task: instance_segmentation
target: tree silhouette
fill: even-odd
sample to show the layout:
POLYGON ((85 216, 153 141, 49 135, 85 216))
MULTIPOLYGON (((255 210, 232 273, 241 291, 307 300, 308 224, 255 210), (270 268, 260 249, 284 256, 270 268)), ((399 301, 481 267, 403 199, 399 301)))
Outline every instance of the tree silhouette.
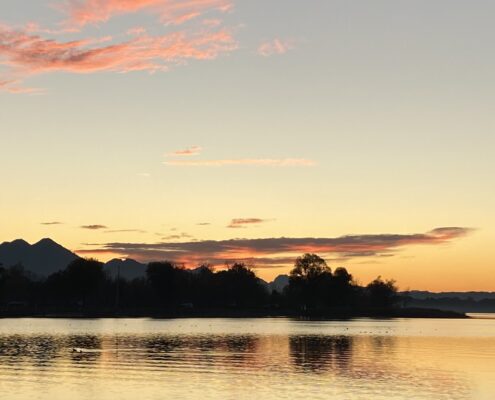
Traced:
POLYGON ((324 259, 315 254, 306 253, 302 256, 297 258, 294 267, 290 273, 290 279, 300 279, 304 280, 309 281, 316 279, 320 277, 324 274, 331 274, 331 270, 327 265, 324 259))
POLYGON ((340 307, 349 307, 355 305, 358 289, 354 282, 351 274, 343 267, 338 267, 334 272, 332 277, 331 284, 327 298, 327 304, 330 305, 340 307))
POLYGON ((297 258, 293 269, 291 270, 289 278, 289 285, 287 291, 291 304, 297 306, 303 310, 323 305, 325 296, 326 289, 330 286, 332 277, 331 269, 327 266, 326 262, 322 258, 315 254, 306 253, 302 257, 297 258))
POLYGON ((399 301, 399 297, 397 295, 398 290, 394 280, 388 280, 384 281, 380 276, 374 280, 366 286, 366 293, 368 298, 369 306, 377 308, 389 308, 395 305, 399 301))
POLYGON ((8 304, 12 302, 22 303, 35 302, 37 291, 37 284, 34 280, 32 274, 26 270, 22 264, 17 264, 8 268, 0 267, 0 303, 8 304))
POLYGON ((217 299, 219 303, 240 307, 252 306, 263 303, 266 299, 268 294, 266 290, 261 284, 254 272, 243 263, 235 263, 226 270, 218 272, 215 277, 215 286, 217 290, 217 299))
POLYGON ((93 259, 89 259, 79 258, 70 263, 66 269, 59 277, 60 279, 67 289, 66 293, 76 302, 83 307, 90 306, 97 306, 104 295, 103 291, 107 278, 103 270, 103 263, 93 259))
POLYGON ((202 264, 192 272, 193 275, 191 281, 191 299, 194 305, 200 305, 211 306, 215 304, 215 299, 216 295, 215 284, 216 275, 213 266, 209 264, 202 264))
POLYGON ((400 300, 395 282, 379 277, 364 287, 357 285, 348 271, 342 267, 336 268, 333 273, 323 258, 315 254, 307 253, 296 259, 288 280, 288 284, 281 294, 275 291, 269 294, 267 284, 256 276, 255 272, 244 263, 238 262, 216 272, 211 265, 206 264, 192 270, 188 270, 169 261, 149 263, 146 270, 146 278, 137 278, 131 281, 110 279, 106 274, 102 263, 93 259, 77 259, 69 264, 66 269, 53 274, 44 280, 37 279, 19 265, 8 268, 0 265, 0 311, 17 312, 21 309, 51 313, 80 312, 91 315, 115 312, 116 294, 119 294, 119 313, 133 315, 174 315, 187 312, 202 313, 231 313, 237 310, 278 313, 288 315, 306 314, 315 315, 356 315, 362 312, 374 312, 397 306, 400 300), (9 309, 9 304, 16 303, 17 310, 9 309))
POLYGON ((172 262, 165 261, 163 262, 153 262, 149 264, 146 271, 147 277, 157 301, 163 306, 172 304, 177 302, 177 298, 180 288, 177 286, 180 280, 179 277, 181 270, 175 266, 172 262))

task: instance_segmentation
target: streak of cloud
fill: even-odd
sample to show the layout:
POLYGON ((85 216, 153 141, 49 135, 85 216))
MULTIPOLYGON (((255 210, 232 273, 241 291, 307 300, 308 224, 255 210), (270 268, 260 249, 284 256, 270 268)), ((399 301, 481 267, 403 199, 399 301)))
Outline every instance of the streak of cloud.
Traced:
POLYGON ((97 230, 108 229, 108 227, 104 225, 96 224, 92 224, 94 225, 84 225, 80 226, 81 229, 92 230, 97 230))
MULTIPOLYGON (((0 91, 4 91, 13 94, 42 94, 45 90, 38 88, 23 87, 21 81, 17 79, 8 79, 6 80, 0 80, 0 91)), ((0 53, 1 55, 1 48, 0 53)))
POLYGON ((169 156, 193 156, 201 154, 202 148, 199 146, 194 146, 184 149, 175 151, 169 154, 169 156))
POLYGON ((147 233, 146 231, 138 229, 122 229, 118 230, 108 230, 104 232, 113 234, 118 233, 138 233, 143 234, 147 233))
POLYGON ((286 53, 294 48, 294 44, 289 41, 284 41, 280 39, 273 39, 275 40, 268 41, 261 44, 258 48, 258 54, 262 56, 267 57, 274 55, 281 55, 286 53))
POLYGON ((288 238, 238 239, 215 241, 211 240, 205 241, 146 243, 107 243, 92 249, 82 249, 77 252, 83 254, 94 254, 111 252, 115 254, 125 255, 144 262, 163 259, 184 263, 192 267, 204 262, 221 265, 226 262, 243 261, 253 264, 258 268, 286 267, 292 263, 295 257, 306 252, 317 253, 329 259, 343 261, 366 258, 377 259, 394 256, 401 249, 408 246, 421 245, 442 245, 464 237, 473 231, 469 228, 459 227, 441 227, 425 233, 411 234, 381 234, 351 235, 329 238, 288 238))
POLYGON ((233 4, 231 0, 190 0, 186 1, 182 0, 69 0, 64 3, 59 3, 57 8, 68 16, 67 26, 83 26, 89 24, 97 24, 106 22, 115 16, 140 12, 145 12, 149 14, 158 15, 160 22, 167 24, 182 24, 190 20, 213 10, 223 12, 227 12, 232 8, 233 4))
POLYGON ((39 36, 0 28, 0 56, 6 59, 9 65, 19 67, 31 73, 37 73, 53 71, 60 71, 82 73, 101 71, 110 71, 125 72, 133 70, 143 70, 154 71, 166 69, 166 63, 177 64, 187 59, 211 59, 223 52, 233 50, 235 46, 232 36, 226 31, 209 32, 190 38, 184 31, 161 36, 154 36, 144 35, 129 41, 103 46, 97 46, 101 41, 87 39, 65 42, 44 39, 39 36))
POLYGON ((208 160, 170 160, 164 161, 164 164, 169 166, 184 167, 212 167, 235 166, 259 166, 282 167, 310 167, 316 165, 314 161, 306 159, 296 158, 272 159, 250 158, 246 159, 230 159, 208 160))
POLYGON ((232 219, 230 223, 227 227, 230 228, 244 228, 250 225, 254 225, 264 223, 269 221, 269 220, 257 218, 239 218, 235 219, 232 219))
POLYGON ((145 71, 152 72, 167 71, 174 66, 184 65, 188 60, 213 60, 221 54, 231 52, 237 48, 237 44, 229 31, 225 29, 214 31, 203 31, 193 34, 184 31, 171 33, 159 36, 151 36, 144 33, 129 40, 113 43, 105 43, 112 38, 107 37, 96 39, 83 39, 71 41, 60 41, 49 39, 23 31, 19 31, 0 25, 0 63, 8 66, 7 79, 0 79, 0 90, 8 91, 12 93, 38 93, 39 89, 21 87, 22 80, 30 76, 44 73, 63 72, 83 74, 107 71, 122 73, 134 71, 145 71))
POLYGON ((162 237, 162 240, 177 240, 181 239, 181 235, 168 235, 170 236, 166 236, 162 237))

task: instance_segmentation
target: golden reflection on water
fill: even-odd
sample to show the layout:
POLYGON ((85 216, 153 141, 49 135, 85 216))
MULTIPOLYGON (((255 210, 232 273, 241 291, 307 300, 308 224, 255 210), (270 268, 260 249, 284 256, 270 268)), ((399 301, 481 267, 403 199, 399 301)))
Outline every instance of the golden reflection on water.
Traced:
MULTIPOLYGON (((234 330, 228 320, 205 320, 162 321, 141 327, 142 320, 127 320, 128 327, 119 322, 120 330, 111 325, 102 327, 101 322, 56 321, 48 320, 32 322, 19 319, 18 324, 35 324, 31 331, 26 326, 17 328, 9 321, 0 331, 0 394, 7 399, 160 399, 164 398, 217 399, 221 398, 244 399, 306 398, 371 399, 495 399, 495 337, 483 331, 481 336, 449 334, 446 328, 437 336, 418 333, 428 330, 420 324, 435 324, 435 320, 416 320, 417 331, 400 331, 409 321, 386 320, 377 325, 375 321, 345 321, 328 331, 330 322, 325 323, 261 320, 236 320, 234 330), (357 323, 366 333, 346 334, 357 323)), ((471 321, 458 320, 447 323, 438 321, 438 325, 454 330, 471 321)))

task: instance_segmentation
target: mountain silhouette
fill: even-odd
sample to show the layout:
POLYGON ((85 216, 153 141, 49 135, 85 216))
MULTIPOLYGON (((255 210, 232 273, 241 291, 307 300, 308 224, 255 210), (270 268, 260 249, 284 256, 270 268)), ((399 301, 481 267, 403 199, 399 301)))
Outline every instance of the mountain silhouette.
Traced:
POLYGON ((270 290, 275 290, 280 293, 282 293, 285 287, 289 285, 289 276, 287 275, 278 275, 269 285, 270 290))
POLYGON ((113 259, 106 263, 104 269, 112 279, 116 279, 118 275, 119 277, 126 280, 131 280, 137 278, 142 278, 146 277, 146 269, 147 265, 138 262, 132 259, 113 259))
MULTIPOLYGON (((45 278, 51 274, 65 269, 69 263, 80 257, 49 238, 45 238, 32 245, 22 239, 18 239, 11 242, 5 242, 0 245, 0 263, 5 267, 9 267, 18 264, 22 264, 26 270, 41 278, 45 278)), ((136 278, 145 278, 147 265, 132 259, 113 259, 104 264, 104 269, 110 278, 115 279, 119 276, 123 279, 128 280, 132 280, 136 278)), ((258 278, 259 280, 269 291, 277 290, 280 294, 290 281, 288 275, 278 275, 273 282, 267 282, 258 278)), ((189 271, 193 274, 199 274, 205 266, 201 266, 189 271)))
POLYGON ((477 301, 487 299, 495 299, 495 292, 474 291, 462 292, 435 292, 415 290, 405 291, 400 293, 415 299, 421 300, 432 299, 440 299, 457 298, 465 300, 470 299, 477 301))
POLYGON ((69 250, 50 239, 46 238, 32 245, 22 239, 18 239, 11 242, 5 242, 0 245, 0 262, 5 267, 9 267, 18 264, 22 264, 25 269, 40 277, 45 277, 55 272, 65 269, 69 263, 78 258, 78 256, 69 250))

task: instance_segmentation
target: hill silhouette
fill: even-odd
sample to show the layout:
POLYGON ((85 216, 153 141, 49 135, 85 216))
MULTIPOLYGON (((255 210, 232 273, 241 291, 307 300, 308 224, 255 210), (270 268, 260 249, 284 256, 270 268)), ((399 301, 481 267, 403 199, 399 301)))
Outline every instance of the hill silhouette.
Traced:
POLYGON ((270 291, 274 291, 274 290, 280 293, 282 293, 285 288, 289 285, 289 276, 284 274, 282 275, 278 275, 273 281, 268 284, 269 286, 270 291))
MULTIPOLYGON (((22 239, 17 239, 11 242, 5 242, 0 245, 0 263, 5 267, 10 267, 16 265, 22 265, 25 270, 40 278, 45 278, 54 273, 65 269, 69 263, 79 258, 79 256, 56 242, 49 238, 45 238, 32 245, 22 239)), ((146 277, 146 270, 147 264, 141 263, 132 259, 123 259, 115 258, 104 264, 104 269, 110 278, 116 279, 119 274, 121 279, 129 281, 138 278, 142 278, 146 277)), ((260 280, 268 290, 276 290, 281 292, 288 283, 288 275, 280 275, 272 282, 267 282, 260 280)), ((190 270, 193 274, 201 272, 204 267, 202 266, 190 270)))
POLYGON ((67 267, 68 264, 79 257, 74 253, 48 238, 45 238, 32 245, 22 239, 18 239, 11 242, 5 242, 0 245, 0 263, 7 267, 19 264, 23 265, 26 270, 39 277, 45 277, 50 275, 67 267))
POLYGON ((332 270, 320 256, 308 253, 297 258, 289 275, 279 275, 273 282, 268 283, 258 277, 253 270, 240 261, 217 270, 206 264, 190 270, 172 261, 151 262, 146 265, 131 259, 114 259, 105 264, 97 260, 82 258, 50 239, 44 239, 32 245, 22 239, 0 244, 0 315, 9 316, 57 315, 102 316, 108 315, 149 316, 299 316, 322 317, 383 316, 462 316, 435 310, 404 309, 401 304, 411 299, 400 297, 394 280, 384 280, 378 277, 366 286, 360 286, 343 266, 332 270))
MULTIPOLYGON (((22 265, 26 271, 28 271, 38 278, 45 278, 54 273, 65 269, 69 263, 79 258, 79 256, 49 238, 45 238, 32 245, 22 239, 17 239, 11 242, 5 242, 0 245, 0 263, 5 267, 10 267, 16 265, 22 265)), ((104 265, 104 269, 111 278, 115 279, 119 273, 120 268, 120 279, 131 280, 138 278, 143 278, 146 274, 146 265, 131 259, 112 259, 104 265)))
MULTIPOLYGON (((69 264, 76 260, 82 260, 79 256, 49 238, 45 238, 31 245, 27 241, 20 239, 0 244, 0 267, 8 268, 16 266, 22 266, 32 279, 41 281, 57 273, 65 270, 69 264)), ((481 292, 451 292, 437 293, 414 290, 398 293, 403 302, 410 307, 447 310, 467 312, 491 312, 495 307, 495 293, 481 292)), ((101 264, 102 272, 110 281, 116 281, 117 277, 122 281, 126 281, 128 285, 136 285, 133 281, 137 279, 146 280, 148 265, 132 259, 121 259, 117 258, 101 264)), ((267 282, 256 276, 256 282, 263 287, 266 293, 274 293, 285 296, 290 288, 290 275, 278 275, 272 282, 267 282)), ((198 280, 212 275, 208 266, 202 265, 196 268, 187 270, 179 273, 181 280, 198 280)), ((340 293, 333 299, 326 299, 333 304, 345 303, 350 294, 345 292, 340 293)), ((296 290, 293 283, 291 296, 294 298, 300 295, 301 288, 296 290)), ((343 273, 342 277, 348 279, 347 275, 343 273)), ((315 287, 310 292, 319 289, 315 287)), ((276 302, 280 302, 280 299, 276 298, 276 302)), ((335 293, 335 287, 331 290, 335 293)), ((184 299, 185 303, 190 299, 184 299)), ((200 289, 196 287, 193 291, 200 289)))
POLYGON ((112 279, 116 279, 119 275, 121 279, 128 280, 132 280, 138 278, 144 278, 146 275, 146 264, 139 263, 138 261, 131 259, 112 259, 104 265, 104 269, 112 279))

